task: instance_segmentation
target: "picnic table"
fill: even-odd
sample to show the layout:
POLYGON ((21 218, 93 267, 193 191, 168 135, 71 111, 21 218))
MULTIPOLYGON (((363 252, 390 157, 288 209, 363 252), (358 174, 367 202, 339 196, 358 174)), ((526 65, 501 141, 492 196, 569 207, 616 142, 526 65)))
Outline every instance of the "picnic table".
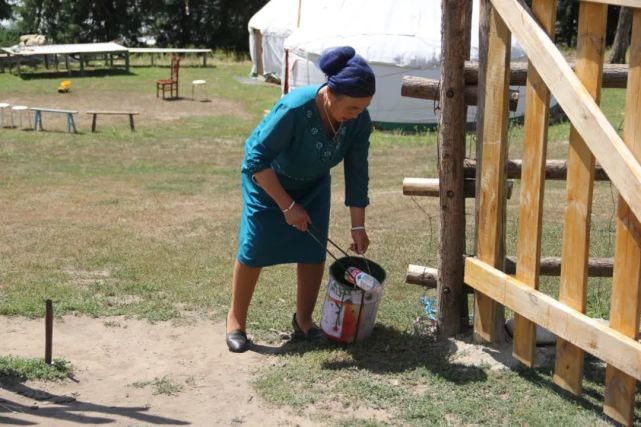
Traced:
POLYGON ((71 110, 57 109, 49 108, 35 107, 31 107, 30 110, 34 112, 34 126, 35 130, 43 130, 42 121, 42 112, 55 113, 66 114, 67 118, 67 125, 68 131, 70 134, 73 130, 73 133, 77 133, 77 128, 76 130, 73 114, 77 114, 79 111, 71 110))
POLYGON ((129 115, 130 129, 135 132, 134 119, 133 115, 137 115, 140 113, 133 111, 97 111, 88 111, 87 114, 92 114, 92 132, 96 132, 96 123, 98 114, 107 115, 129 115))

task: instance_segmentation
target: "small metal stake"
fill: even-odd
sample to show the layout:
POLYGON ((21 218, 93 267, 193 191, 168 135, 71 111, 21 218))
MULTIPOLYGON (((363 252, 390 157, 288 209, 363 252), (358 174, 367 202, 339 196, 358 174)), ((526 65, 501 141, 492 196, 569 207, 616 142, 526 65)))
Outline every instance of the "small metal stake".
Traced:
POLYGON ((52 342, 53 320, 53 311, 52 302, 49 298, 46 302, 45 328, 46 337, 45 346, 45 363, 50 364, 52 363, 52 342))

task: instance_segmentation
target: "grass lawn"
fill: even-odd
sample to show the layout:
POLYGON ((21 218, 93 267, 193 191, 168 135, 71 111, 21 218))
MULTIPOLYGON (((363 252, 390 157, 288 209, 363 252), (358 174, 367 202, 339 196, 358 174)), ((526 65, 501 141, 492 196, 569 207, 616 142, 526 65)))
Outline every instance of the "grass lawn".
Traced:
MULTIPOLYGON (((8 73, 0 74, 0 101, 25 102, 46 101, 61 108, 68 102, 86 110, 121 104, 139 109, 135 133, 130 133, 127 122, 105 121, 93 135, 87 118, 79 122, 80 135, 70 135, 56 118, 48 118, 52 130, 41 132, 3 128, 0 134, 0 315, 43 317, 45 298, 54 300, 55 314, 80 313, 95 316, 129 315, 159 321, 196 316, 221 321, 226 313, 241 205, 239 175, 245 138, 280 94, 279 87, 243 83, 251 64, 217 58, 209 68, 182 67, 182 94, 190 95, 190 80, 207 78, 211 102, 155 100, 155 79, 168 77, 168 68, 133 67, 130 74, 73 77, 70 97, 55 93, 59 81, 66 78, 31 74, 22 79, 8 73)), ((609 422, 602 414, 604 367, 597 361, 587 359, 584 397, 575 399, 552 385, 550 367, 496 371, 486 367, 471 367, 449 361, 452 350, 415 331, 415 320, 423 314, 423 289, 403 282, 408 263, 437 266, 438 205, 435 199, 405 197, 400 193, 403 176, 436 177, 436 135, 431 132, 413 135, 378 131, 373 134, 370 161, 370 205, 367 222, 372 245, 368 256, 387 269, 386 291, 373 336, 363 344, 345 348, 329 345, 317 349, 295 344, 278 356, 281 363, 259 371, 254 384, 262 396, 274 404, 289 406, 303 413, 313 408, 313 417, 334 424, 460 424, 601 425, 609 422), (334 405, 372 411, 369 421, 331 416, 334 405)), ((250 310, 249 331, 261 341, 279 341, 275 331, 288 329, 294 308, 295 270, 291 265, 267 269, 262 276, 250 310)), ((591 255, 613 256, 616 190, 607 182, 595 184, 591 255)), ((564 182, 547 182, 542 255, 560 255, 565 193, 564 182)), ((334 170, 330 236, 342 246, 349 246, 349 213, 343 202, 343 178, 340 166, 334 170)), ((611 280, 589 279, 588 314, 607 318, 611 280)), ((550 128, 549 159, 567 156, 568 123, 550 128)), ((603 96, 604 110, 617 128, 621 125, 624 92, 610 89, 603 96)), ((517 181, 508 210, 508 253, 515 254, 519 190, 517 181)), ((519 158, 523 129, 516 124, 510 128, 511 157, 519 158)), ((468 252, 472 253, 473 201, 469 199, 467 213, 468 252)), ((541 289, 556 296, 559 278, 544 278, 541 289)), ((641 404, 637 404, 637 419, 641 419, 641 404)), ((474 153, 472 137, 468 153, 474 153)))

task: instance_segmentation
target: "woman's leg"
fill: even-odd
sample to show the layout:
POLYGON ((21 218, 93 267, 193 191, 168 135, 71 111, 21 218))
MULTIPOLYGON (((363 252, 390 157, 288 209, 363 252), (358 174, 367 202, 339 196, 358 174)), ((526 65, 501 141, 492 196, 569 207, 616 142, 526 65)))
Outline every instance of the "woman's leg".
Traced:
POLYGON ((317 299, 324 271, 324 263, 315 264, 311 263, 299 263, 297 266, 297 287, 296 320, 301 329, 306 333, 313 324, 312 316, 317 299))
POLYGON ((248 310, 261 269, 247 266, 236 260, 235 262, 232 283, 232 297, 230 307, 227 318, 227 333, 239 329, 245 332, 246 328, 246 322, 248 310))

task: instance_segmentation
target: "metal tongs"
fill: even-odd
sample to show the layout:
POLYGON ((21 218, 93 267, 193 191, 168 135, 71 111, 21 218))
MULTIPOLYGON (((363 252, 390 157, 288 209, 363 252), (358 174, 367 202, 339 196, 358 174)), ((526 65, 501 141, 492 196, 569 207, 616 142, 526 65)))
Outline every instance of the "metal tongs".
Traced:
MULTIPOLYGON (((311 223, 307 231, 307 233, 322 247, 324 247, 327 252, 332 258, 338 262, 339 260, 329 249, 325 243, 325 246, 313 232, 312 234, 312 227, 316 233, 318 231, 311 223)), ((352 256, 350 255, 327 236, 327 241, 342 253, 346 257, 351 258, 352 256)), ((364 261, 369 274, 371 275, 371 270, 367 258, 361 255, 364 261)))

